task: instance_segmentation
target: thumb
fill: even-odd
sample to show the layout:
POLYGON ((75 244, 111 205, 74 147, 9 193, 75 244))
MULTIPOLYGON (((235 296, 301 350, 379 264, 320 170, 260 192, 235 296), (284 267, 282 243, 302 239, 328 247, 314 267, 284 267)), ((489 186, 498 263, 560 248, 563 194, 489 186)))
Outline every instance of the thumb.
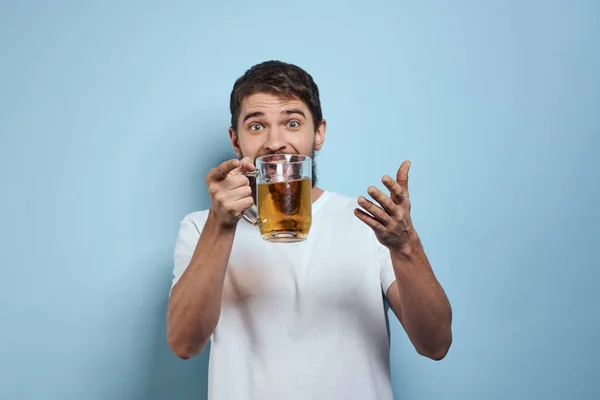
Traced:
POLYGON ((403 162, 397 172, 396 180, 398 184, 402 187, 405 192, 408 193, 408 175, 410 167, 410 160, 409 162, 408 160, 403 162))
POLYGON ((247 172, 251 172, 255 170, 256 168, 254 164, 253 165, 253 160, 249 157, 245 157, 240 160, 239 159, 239 164, 237 168, 233 169, 229 174, 230 175, 242 175, 246 173, 247 172))
POLYGON ((249 172, 256 170, 256 168, 253 162, 252 158, 248 157, 244 157, 241 161, 241 168, 246 171, 249 172))

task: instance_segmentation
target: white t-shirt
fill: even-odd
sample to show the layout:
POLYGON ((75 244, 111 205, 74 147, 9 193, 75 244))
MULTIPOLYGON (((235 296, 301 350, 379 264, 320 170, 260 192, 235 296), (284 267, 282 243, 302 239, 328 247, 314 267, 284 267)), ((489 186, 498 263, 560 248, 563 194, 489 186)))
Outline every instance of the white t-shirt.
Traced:
MULTIPOLYGON (((224 284, 220 319, 211 339, 211 351, 209 365, 209 400, 279 399, 286 400, 333 399, 384 400, 393 398, 390 377, 387 307, 384 294, 395 279, 388 250, 378 242, 372 230, 354 215, 355 199, 326 191, 312 205, 313 220, 308 238, 305 242, 276 244, 263 241, 257 228, 242 219, 238 224, 224 284)), ((182 221, 174 252, 174 286, 188 265, 207 217, 208 210, 188 214, 182 221)))

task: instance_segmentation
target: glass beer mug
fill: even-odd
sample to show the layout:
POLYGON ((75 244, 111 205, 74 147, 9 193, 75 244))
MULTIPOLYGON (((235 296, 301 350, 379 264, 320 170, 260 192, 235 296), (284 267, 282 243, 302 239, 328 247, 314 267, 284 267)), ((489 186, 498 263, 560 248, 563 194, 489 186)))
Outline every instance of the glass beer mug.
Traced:
POLYGON ((275 154, 260 157, 256 159, 256 170, 252 172, 245 172, 246 176, 256 177, 256 210, 257 218, 250 218, 244 211, 243 218, 250 223, 259 227, 262 238, 267 241, 277 243, 288 243, 306 240, 311 226, 312 218, 312 160, 309 156, 294 154, 275 154))

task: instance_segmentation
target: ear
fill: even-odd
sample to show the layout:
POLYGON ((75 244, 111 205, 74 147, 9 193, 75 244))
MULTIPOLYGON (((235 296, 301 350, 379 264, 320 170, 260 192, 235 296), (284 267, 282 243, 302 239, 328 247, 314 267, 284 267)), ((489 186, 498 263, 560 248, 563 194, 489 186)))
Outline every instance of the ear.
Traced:
POLYGON ((320 124, 315 134, 315 137, 313 147, 314 151, 320 151, 324 143, 326 130, 326 121, 327 120, 323 119, 320 124))
POLYGON ((239 143, 239 139, 236 133, 231 126, 230 128, 229 126, 229 134, 232 145, 234 150, 238 156, 239 157, 241 157, 242 152, 239 143))

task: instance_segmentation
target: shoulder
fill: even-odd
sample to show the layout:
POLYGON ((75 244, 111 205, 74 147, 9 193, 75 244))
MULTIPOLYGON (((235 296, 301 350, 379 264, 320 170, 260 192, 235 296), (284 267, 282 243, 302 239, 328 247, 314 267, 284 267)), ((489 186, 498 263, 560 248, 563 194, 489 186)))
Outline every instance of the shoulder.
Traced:
POLYGON ((385 247, 379 242, 373 230, 355 215, 355 209, 361 209, 358 203, 358 197, 354 197, 333 192, 326 192, 328 196, 327 200, 323 205, 323 212, 322 217, 319 222, 321 226, 326 225, 332 227, 335 231, 340 233, 340 238, 344 243, 346 251, 350 252, 355 251, 365 251, 367 248, 377 262, 384 262, 389 253, 385 247))
POLYGON ((357 234, 363 236, 367 236, 370 240, 373 235, 372 230, 354 214, 356 208, 360 208, 357 201, 359 197, 354 197, 334 192, 324 192, 328 196, 323 205, 324 213, 328 219, 335 220, 337 226, 344 227, 346 234, 357 234))
POLYGON ((183 231, 188 230, 191 228, 197 231, 198 233, 202 231, 208 217, 209 210, 208 209, 204 210, 196 211, 186 214, 180 222, 180 226, 183 231))
POLYGON ((329 191, 325 191, 322 195, 324 202, 324 206, 328 208, 328 211, 339 209, 344 210, 344 212, 348 210, 352 210, 358 206, 357 198, 335 192, 329 191))

